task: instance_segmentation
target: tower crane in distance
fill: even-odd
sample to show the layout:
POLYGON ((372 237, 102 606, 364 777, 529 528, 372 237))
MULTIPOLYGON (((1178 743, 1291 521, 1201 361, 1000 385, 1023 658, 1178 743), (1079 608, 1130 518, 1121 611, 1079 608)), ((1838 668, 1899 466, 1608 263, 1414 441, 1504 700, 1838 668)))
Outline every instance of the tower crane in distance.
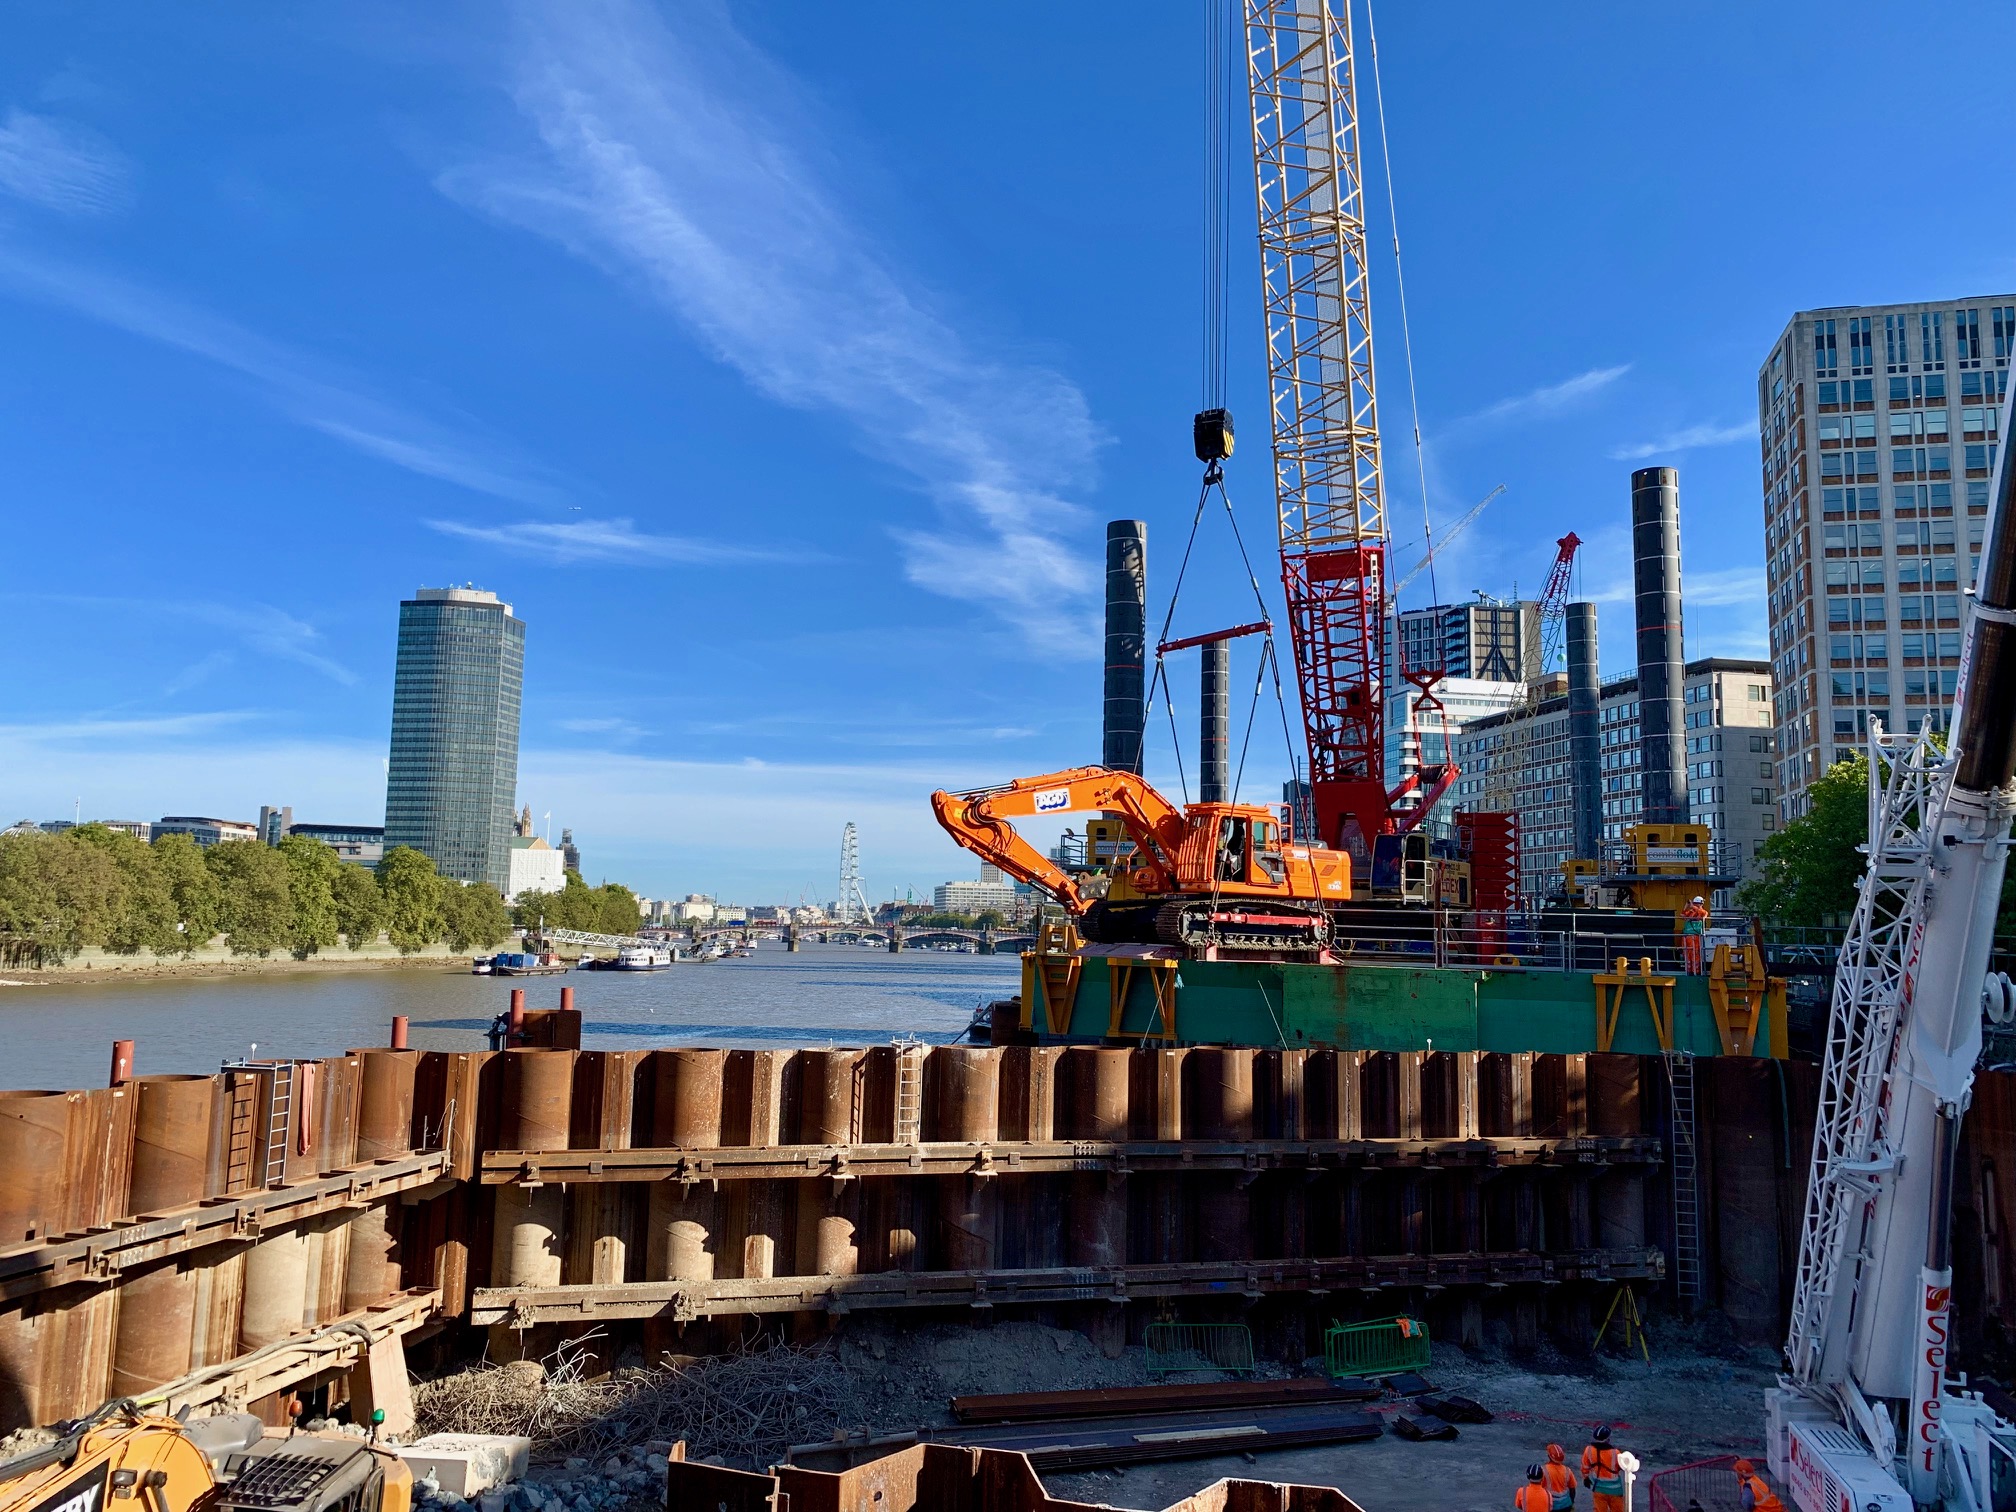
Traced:
POLYGON ((1472 524, 1498 495, 1506 491, 1506 485, 1501 483, 1444 531, 1440 539, 1429 544, 1422 557, 1389 590, 1389 609, 1396 608, 1399 595, 1427 569, 1440 551, 1444 550, 1472 524))
POLYGON ((1529 661, 1522 652, 1521 679, 1525 688, 1500 725, 1501 746, 1485 768, 1485 808, 1515 812, 1518 802, 1518 783, 1523 764, 1522 747, 1531 730, 1532 721, 1544 699, 1547 678, 1561 654, 1565 630, 1565 611, 1575 555, 1582 541, 1572 531, 1556 542, 1557 550, 1537 604, 1537 655, 1529 661))
POLYGON ((1539 600, 1540 655, 1538 671, 1543 681, 1562 654, 1565 634, 1565 612, 1575 556, 1582 542, 1572 531, 1556 541, 1557 555, 1551 566, 1539 600))

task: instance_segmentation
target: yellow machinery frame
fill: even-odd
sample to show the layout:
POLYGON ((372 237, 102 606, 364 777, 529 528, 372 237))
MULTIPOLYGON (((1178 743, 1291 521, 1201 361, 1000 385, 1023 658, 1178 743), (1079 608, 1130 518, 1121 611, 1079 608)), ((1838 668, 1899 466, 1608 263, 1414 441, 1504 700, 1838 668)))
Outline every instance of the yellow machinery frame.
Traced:
POLYGON ((1614 972, 1597 974, 1593 978, 1596 997, 1596 1039, 1598 1052, 1611 1052, 1621 1015, 1633 988, 1642 988, 1650 1018, 1662 1053, 1674 1050, 1674 992, 1678 978, 1654 974, 1650 957, 1639 957, 1637 972, 1631 972, 1629 958, 1617 957, 1614 972))

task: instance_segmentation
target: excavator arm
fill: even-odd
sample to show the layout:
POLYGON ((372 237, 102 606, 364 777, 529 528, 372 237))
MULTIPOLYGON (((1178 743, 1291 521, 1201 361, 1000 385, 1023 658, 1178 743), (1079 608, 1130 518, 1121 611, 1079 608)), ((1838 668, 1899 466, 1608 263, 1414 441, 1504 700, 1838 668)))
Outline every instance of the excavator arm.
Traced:
POLYGON ((961 793, 934 791, 931 804, 939 821, 956 842, 1010 876, 1052 894, 1074 915, 1090 905, 1072 877, 1015 831, 1012 818, 1100 810, 1120 817, 1149 874, 1136 876, 1148 892, 1166 888, 1175 874, 1175 855, 1186 828, 1183 812, 1136 774, 1099 767, 1083 767, 1041 776, 1018 779, 1004 786, 961 793))

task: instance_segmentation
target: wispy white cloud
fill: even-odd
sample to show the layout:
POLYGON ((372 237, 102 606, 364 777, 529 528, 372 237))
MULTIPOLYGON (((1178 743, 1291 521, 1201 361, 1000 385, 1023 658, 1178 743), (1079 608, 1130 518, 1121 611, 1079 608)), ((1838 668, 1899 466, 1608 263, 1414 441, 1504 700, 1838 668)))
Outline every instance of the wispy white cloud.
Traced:
POLYGON ((1626 364, 1591 369, 1554 384, 1541 386, 1524 393, 1499 400, 1463 420, 1456 422, 1457 427, 1522 418, 1540 418, 1560 413, 1607 389, 1630 371, 1632 364, 1626 364))
POLYGON ((1767 593, 1765 573, 1760 565, 1687 573, 1683 580, 1683 601, 1686 605, 1700 608, 1738 606, 1757 606, 1761 612, 1767 593))
POLYGON ((539 150, 517 161, 469 166, 441 176, 442 192, 496 218, 544 235, 638 287, 692 328, 717 356, 777 402, 842 417, 864 450, 907 473, 945 516, 943 527, 897 529, 910 579, 929 590, 990 606, 1043 646, 1072 647, 1095 573, 1062 539, 1084 516, 1064 495, 1088 483, 1100 438, 1080 390, 1055 371, 980 354, 849 212, 835 169, 823 162, 800 84, 734 32, 719 5, 654 10, 620 0, 555 11, 523 6, 513 89, 518 106, 539 137, 539 150))
POLYGON ((79 717, 36 723, 13 723, 0 725, 0 749, 15 747, 58 748, 81 742, 91 744, 154 742, 215 735, 228 728, 241 725, 256 717, 249 711, 210 711, 160 717, 121 719, 79 717))
POLYGON ((1648 443, 1624 445, 1612 450, 1609 454, 1613 460, 1638 460, 1700 448, 1721 446, 1741 441, 1754 441, 1758 434, 1755 420, 1746 420, 1730 425, 1699 424, 1686 427, 1648 443))
MULTIPOLYGON (((0 598, 80 607, 96 613, 112 610, 183 619, 225 631, 247 649, 261 655, 306 666, 346 686, 357 682, 356 674, 320 651, 321 632, 312 624, 271 605, 252 601, 229 603, 203 601, 151 600, 105 596, 2 592, 0 598)), ((187 688, 221 664, 221 653, 213 653, 172 681, 171 688, 187 688)))
POLYGON ((15 246, 0 245, 0 283, 22 294, 64 307, 113 327, 203 359, 253 380, 263 398, 292 420, 407 471, 517 502, 553 504, 561 495, 532 465, 500 455, 507 449, 475 441, 373 396, 363 383, 312 358, 271 341, 231 321, 132 282, 66 262, 43 260, 15 246))
POLYGON ((10 108, 0 129, 0 190, 44 208, 71 215, 102 215, 122 209, 131 201, 131 168, 124 156, 97 134, 73 122, 10 108))
POLYGON ((230 666, 235 659, 231 652, 219 649, 204 656, 164 683, 157 691, 161 698, 172 698, 188 691, 230 666))
POLYGON ((560 522, 531 521, 492 526, 433 519, 425 522, 436 531, 560 565, 588 561, 633 565, 660 563, 719 563, 794 559, 789 554, 698 539, 648 534, 637 531, 631 518, 583 519, 560 522))
MULTIPOLYGON (((1766 593, 1765 573, 1760 566, 1682 572, 1682 605, 1687 610, 1764 604, 1766 593)), ((1630 605, 1636 600, 1628 559, 1604 561, 1589 575, 1597 583, 1593 589, 1575 596, 1593 603, 1630 605)))
POLYGON ((258 603, 226 604, 200 603, 169 603, 164 609, 235 634, 245 646, 263 655, 308 667, 345 686, 357 683, 356 674, 317 649, 322 635, 316 627, 274 606, 258 603))

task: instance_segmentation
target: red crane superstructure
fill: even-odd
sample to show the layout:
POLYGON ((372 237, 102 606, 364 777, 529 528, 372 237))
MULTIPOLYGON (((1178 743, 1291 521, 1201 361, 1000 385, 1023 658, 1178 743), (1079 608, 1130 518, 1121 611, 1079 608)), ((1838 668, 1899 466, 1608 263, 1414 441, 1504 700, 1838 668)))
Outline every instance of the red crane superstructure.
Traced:
POLYGON ((1582 541, 1572 531, 1557 541, 1557 554, 1539 598, 1539 613, 1541 633, 1541 654, 1538 670, 1543 680, 1553 666, 1565 632, 1565 611, 1575 555, 1582 541))

